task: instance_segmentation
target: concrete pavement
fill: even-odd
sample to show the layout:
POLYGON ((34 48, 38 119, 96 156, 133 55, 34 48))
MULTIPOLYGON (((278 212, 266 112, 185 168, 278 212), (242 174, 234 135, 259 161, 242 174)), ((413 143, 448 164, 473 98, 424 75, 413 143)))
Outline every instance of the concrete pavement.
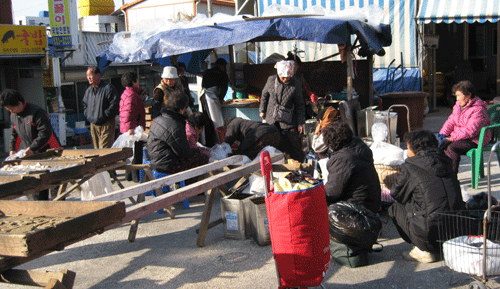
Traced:
MULTIPOLYGON (((129 226, 125 225, 67 247, 62 251, 53 253, 25 264, 17 268, 56 271, 67 269, 77 272, 74 288, 131 288, 278 288, 271 246, 260 247, 252 239, 242 240, 224 239, 221 225, 209 230, 207 234, 206 246, 202 248, 197 247, 195 229, 198 228, 204 204, 204 195, 190 198, 190 209, 184 209, 182 202, 175 206, 176 219, 171 219, 165 214, 152 214, 142 219, 139 226, 136 241, 130 244, 127 240, 129 226)), ((352 269, 340 266, 333 261, 323 284, 324 288, 468 288, 471 278, 451 271, 441 262, 429 264, 421 264, 404 260, 400 253, 413 247, 401 239, 386 214, 381 214, 384 225, 379 241, 384 247, 382 252, 370 254, 370 266, 352 269)), ((452 109, 440 108, 438 112, 428 114, 424 121, 424 128, 437 133, 452 109)), ((486 179, 481 180, 479 190, 470 190, 470 160, 464 156, 460 167, 459 180, 471 194, 486 190, 486 179)), ((493 181, 494 195, 498 197, 500 189, 500 171, 495 157, 493 181)), ((212 221, 220 217, 220 203, 217 197, 212 212, 212 221)), ((487 283, 492 288, 500 287, 498 278, 487 283)), ((20 288, 17 286, 2 284, 1 288, 20 288)))

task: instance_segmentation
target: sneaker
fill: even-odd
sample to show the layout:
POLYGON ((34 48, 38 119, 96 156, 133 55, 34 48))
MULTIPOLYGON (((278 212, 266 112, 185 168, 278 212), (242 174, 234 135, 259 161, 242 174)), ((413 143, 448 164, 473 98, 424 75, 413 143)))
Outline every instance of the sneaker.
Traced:
POLYGON ((424 263, 430 263, 435 262, 439 260, 437 254, 425 251, 420 250, 418 247, 414 246, 414 248, 410 251, 406 251, 402 253, 403 258, 410 261, 414 261, 424 263))

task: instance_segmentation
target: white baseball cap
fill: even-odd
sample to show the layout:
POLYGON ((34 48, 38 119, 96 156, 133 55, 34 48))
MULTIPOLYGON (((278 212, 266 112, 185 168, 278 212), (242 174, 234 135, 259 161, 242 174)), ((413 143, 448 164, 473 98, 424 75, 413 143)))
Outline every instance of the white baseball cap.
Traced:
POLYGON ((174 79, 178 78, 178 75, 176 67, 170 66, 166 66, 165 68, 164 66, 163 72, 161 76, 163 78, 170 79, 174 79))

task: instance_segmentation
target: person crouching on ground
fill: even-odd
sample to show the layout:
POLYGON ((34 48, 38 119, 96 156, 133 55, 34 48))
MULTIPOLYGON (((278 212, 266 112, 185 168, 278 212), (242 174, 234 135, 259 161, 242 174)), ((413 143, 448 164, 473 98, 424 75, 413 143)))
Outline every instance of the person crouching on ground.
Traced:
POLYGON ((208 124, 209 120, 206 115, 200 112, 195 111, 188 117, 186 125, 186 134, 189 144, 191 148, 198 148, 203 154, 209 155, 210 150, 206 147, 200 147, 197 143, 200 135, 208 124))
POLYGON ((230 145, 237 141, 240 142, 235 154, 247 155, 252 161, 262 149, 267 146, 272 146, 276 148, 280 145, 281 137, 280 132, 276 126, 265 123, 234 117, 230 117, 225 120, 225 124, 226 132, 224 142, 230 145))
POLYGON ((189 104, 188 96, 181 92, 176 91, 171 94, 166 105, 161 111, 161 115, 156 118, 151 126, 147 142, 147 149, 153 169, 161 173, 172 174, 183 171, 202 165, 207 164, 209 159, 208 155, 202 154, 199 149, 194 149, 190 147, 186 134, 186 117, 184 114, 189 104))
POLYGON ((328 172, 328 181, 325 186, 326 197, 328 205, 341 201, 347 201, 363 205, 372 212, 378 213, 381 205, 381 189, 378 175, 375 169, 372 151, 360 138, 353 136, 353 133, 348 124, 342 121, 336 121, 328 125, 321 130, 325 143, 332 152, 329 160, 327 164, 328 172))
POLYGON ((397 201, 390 207, 388 212, 401 236, 405 241, 415 246, 411 251, 403 252, 403 257, 408 260, 428 263, 438 261, 439 246, 438 239, 438 216, 440 212, 464 209, 459 182, 453 170, 452 160, 443 153, 438 147, 438 141, 432 132, 425 130, 420 130, 407 133, 405 137, 408 150, 408 157, 401 166, 401 171, 391 190, 391 196, 397 201))

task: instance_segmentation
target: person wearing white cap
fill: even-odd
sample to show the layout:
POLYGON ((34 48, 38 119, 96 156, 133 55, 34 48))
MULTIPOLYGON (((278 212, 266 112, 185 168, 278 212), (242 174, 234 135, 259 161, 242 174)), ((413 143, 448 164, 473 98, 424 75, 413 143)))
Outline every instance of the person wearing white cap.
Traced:
POLYGON ((292 60, 288 61, 284 60, 276 63, 277 75, 273 75, 269 77, 263 89, 259 109, 261 118, 266 122, 277 127, 281 133, 281 142, 278 148, 284 152, 289 154, 292 159, 300 162, 304 162, 304 153, 302 149, 302 142, 300 136, 303 131, 303 126, 305 122, 305 105, 302 93, 302 88, 300 83, 297 79, 293 77, 295 70, 295 62, 292 60))
MULTIPOLYGON (((183 87, 180 81, 178 81, 178 75, 176 67, 172 66, 165 66, 161 75, 162 79, 160 83, 153 91, 153 98, 155 102, 153 106, 153 110, 152 115, 153 118, 160 115, 160 109, 166 106, 169 96, 175 91, 183 92, 183 87)), ((191 113, 191 109, 187 114, 190 115, 191 113)))

